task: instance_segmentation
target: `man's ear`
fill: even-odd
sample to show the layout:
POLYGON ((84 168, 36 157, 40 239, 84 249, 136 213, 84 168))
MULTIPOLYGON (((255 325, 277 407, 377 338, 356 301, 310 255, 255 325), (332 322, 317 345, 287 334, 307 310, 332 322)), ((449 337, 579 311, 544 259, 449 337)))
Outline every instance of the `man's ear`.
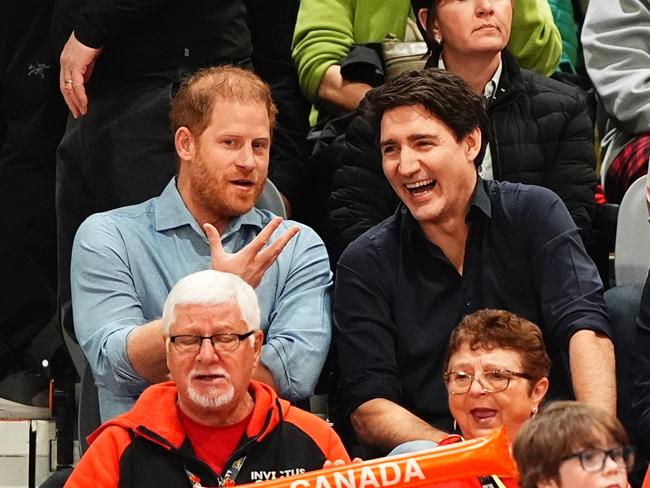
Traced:
POLYGON ((464 137, 463 142, 464 147, 466 151, 467 159, 473 161, 475 160, 478 155, 480 151, 481 147, 482 136, 480 128, 475 127, 464 137))
POLYGON ((193 135, 187 127, 182 126, 177 129, 174 139, 176 151, 181 161, 191 161, 193 158, 195 147, 195 143, 193 135))
POLYGON ((255 337, 254 348, 255 362, 257 363, 258 362, 262 347, 264 339, 264 333, 261 329, 257 329, 254 336, 255 337))

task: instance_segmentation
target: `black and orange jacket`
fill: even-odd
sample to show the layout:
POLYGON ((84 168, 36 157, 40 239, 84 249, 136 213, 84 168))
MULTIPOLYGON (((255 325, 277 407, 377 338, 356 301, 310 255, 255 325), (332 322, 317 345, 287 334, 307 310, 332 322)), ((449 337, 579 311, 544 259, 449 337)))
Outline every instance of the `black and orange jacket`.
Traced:
MULTIPOLYGON (((152 385, 142 393, 132 410, 104 424, 89 437, 90 446, 66 483, 65 487, 133 487, 192 486, 187 471, 199 477, 203 486, 218 486, 220 478, 208 465, 195 456, 177 413, 177 391, 173 382, 152 385)), ((226 463, 225 472, 237 461, 245 458, 234 480, 237 484, 267 480, 322 468, 325 460, 342 459, 349 463, 349 458, 338 436, 325 421, 278 398, 272 388, 252 380, 249 389, 255 401, 255 407, 249 424, 239 446, 226 463)))

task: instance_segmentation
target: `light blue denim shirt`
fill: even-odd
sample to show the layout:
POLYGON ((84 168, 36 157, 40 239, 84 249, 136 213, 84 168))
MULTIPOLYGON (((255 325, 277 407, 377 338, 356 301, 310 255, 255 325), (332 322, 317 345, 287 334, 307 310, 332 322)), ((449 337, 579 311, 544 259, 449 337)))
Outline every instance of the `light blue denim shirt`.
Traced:
MULTIPOLYGON (((160 196, 142 203, 90 216, 79 229, 74 241, 71 270, 72 300, 76 335, 93 371, 99 391, 100 409, 103 421, 131 408, 138 396, 150 384, 134 371, 126 354, 127 336, 137 327, 160 317, 165 299, 176 282, 184 276, 210 267, 210 248, 206 237, 182 200, 173 179, 160 196)), ((260 361, 272 372, 281 396, 293 401, 306 398, 312 393, 326 357, 331 339, 330 296, 332 281, 327 252, 321 238, 309 227, 297 223, 302 229, 287 245, 274 264, 268 269, 256 290, 261 308, 261 328, 266 333, 260 361)), ((255 209, 233 220, 221 238, 226 252, 235 252, 247 245, 273 217, 272 213, 255 209)), ((296 222, 284 221, 273 235, 272 241, 296 222)))

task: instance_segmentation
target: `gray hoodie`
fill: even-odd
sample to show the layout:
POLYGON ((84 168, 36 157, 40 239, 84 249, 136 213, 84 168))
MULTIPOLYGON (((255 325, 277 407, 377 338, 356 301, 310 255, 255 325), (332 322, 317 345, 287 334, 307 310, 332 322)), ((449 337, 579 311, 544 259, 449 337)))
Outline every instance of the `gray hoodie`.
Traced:
POLYGON ((650 133, 650 0, 590 0, 584 23, 581 37, 587 71, 606 110, 617 128, 630 134, 650 133))

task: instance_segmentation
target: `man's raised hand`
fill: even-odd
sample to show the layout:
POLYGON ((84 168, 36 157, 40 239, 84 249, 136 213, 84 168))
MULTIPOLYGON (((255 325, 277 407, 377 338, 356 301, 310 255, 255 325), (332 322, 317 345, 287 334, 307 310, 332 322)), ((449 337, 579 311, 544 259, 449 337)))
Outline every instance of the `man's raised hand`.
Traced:
POLYGON ((283 220, 281 217, 275 217, 266 226, 251 242, 237 253, 228 253, 224 251, 219 233, 215 227, 207 222, 203 227, 210 244, 211 252, 211 269, 230 273, 238 275, 254 288, 258 286, 262 279, 265 272, 276 260, 286 245, 300 230, 298 226, 293 226, 288 229, 271 244, 267 245, 274 231, 279 227, 283 220))

